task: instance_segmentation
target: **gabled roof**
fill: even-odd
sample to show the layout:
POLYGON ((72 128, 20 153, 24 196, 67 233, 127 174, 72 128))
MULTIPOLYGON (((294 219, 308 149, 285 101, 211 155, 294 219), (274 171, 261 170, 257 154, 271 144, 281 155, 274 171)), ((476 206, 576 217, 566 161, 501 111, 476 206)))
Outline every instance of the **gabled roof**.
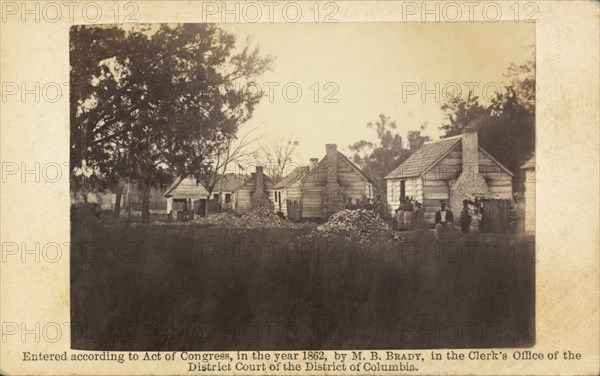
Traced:
POLYGON ((246 176, 234 173, 228 173, 218 178, 215 184, 213 189, 213 193, 224 192, 232 192, 240 186, 246 181, 246 176))
MULTIPOLYGON (((353 170, 367 182, 374 184, 370 177, 367 176, 361 169, 342 153, 336 150, 338 161, 340 158, 348 163, 353 170)), ((307 178, 313 171, 317 170, 327 163, 327 155, 320 160, 315 168, 309 170, 302 178, 303 180, 307 178)))
MULTIPOLYGON (((427 142, 404 162, 383 179, 393 179, 415 177, 420 176, 428 171, 432 168, 450 153, 454 148, 462 140, 462 135, 445 138, 440 140, 427 142)), ((479 145, 478 150, 488 157, 510 176, 514 174, 480 146, 479 145)))
POLYGON ((168 188, 163 197, 194 199, 206 198, 210 195, 204 185, 196 180, 193 176, 186 176, 182 175, 176 179, 174 183, 168 188))
POLYGON ((399 166, 387 175, 384 179, 406 178, 419 176, 450 152, 461 140, 461 135, 447 138, 436 141, 427 142, 399 166))
POLYGON ((526 163, 521 166, 521 169, 526 169, 535 168, 536 164, 535 163, 535 155, 530 158, 530 159, 526 161, 526 163))
POLYGON ((371 178, 364 173, 358 166, 347 157, 343 154, 338 151, 338 157, 342 156, 341 157, 348 162, 349 165, 361 176, 368 182, 372 184, 374 184, 374 183, 371 178))
POLYGON ((283 189, 304 176, 310 171, 310 166, 300 166, 291 171, 291 172, 276 184, 272 189, 283 189))
MULTIPOLYGON (((243 187, 253 183, 254 186, 256 179, 256 173, 252 173, 250 177, 235 189, 234 191, 237 191, 243 187)), ((267 175, 263 173, 265 189, 266 188, 271 190, 274 184, 271 178, 267 175)))

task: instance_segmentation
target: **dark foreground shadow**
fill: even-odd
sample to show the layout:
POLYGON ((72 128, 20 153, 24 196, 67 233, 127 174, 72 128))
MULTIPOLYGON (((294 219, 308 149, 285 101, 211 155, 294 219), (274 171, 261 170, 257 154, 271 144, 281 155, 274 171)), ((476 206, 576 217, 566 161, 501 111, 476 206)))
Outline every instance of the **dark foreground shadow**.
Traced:
POLYGON ((373 244, 354 243, 344 239, 306 240, 311 228, 249 230, 203 227, 191 225, 152 225, 132 227, 116 224, 108 225, 93 221, 74 221, 72 228, 71 265, 71 308, 72 348, 91 350, 251 350, 456 348, 529 347, 535 343, 535 246, 533 236, 499 235, 461 237, 455 234, 437 241, 424 233, 402 243, 383 241, 373 244))

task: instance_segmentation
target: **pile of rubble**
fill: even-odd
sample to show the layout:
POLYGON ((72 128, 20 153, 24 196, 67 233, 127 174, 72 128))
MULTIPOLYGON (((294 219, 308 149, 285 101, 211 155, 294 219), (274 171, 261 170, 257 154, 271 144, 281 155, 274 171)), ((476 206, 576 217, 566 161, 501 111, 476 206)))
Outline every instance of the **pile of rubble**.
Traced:
POLYGON ((286 227, 291 224, 267 209, 257 209, 241 216, 238 216, 233 214, 225 213, 210 214, 205 217, 194 217, 193 223, 216 225, 221 227, 244 228, 256 228, 279 227, 286 227))
POLYGON ((359 210, 346 210, 338 212, 332 215, 327 222, 317 228, 311 233, 311 237, 323 237, 323 238, 340 236, 347 237, 354 241, 365 242, 370 242, 376 240, 390 239, 394 237, 394 231, 390 228, 386 222, 371 210, 357 209, 359 210))

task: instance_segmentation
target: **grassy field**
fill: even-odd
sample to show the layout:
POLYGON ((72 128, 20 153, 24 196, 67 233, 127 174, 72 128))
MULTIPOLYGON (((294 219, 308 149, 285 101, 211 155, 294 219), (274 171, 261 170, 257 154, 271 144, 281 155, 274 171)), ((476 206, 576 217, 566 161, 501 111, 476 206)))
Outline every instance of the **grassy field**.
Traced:
POLYGON ((135 227, 78 220, 72 226, 71 282, 72 347, 76 349, 103 350, 227 350, 342 349, 516 347, 533 346, 535 339, 535 259, 533 237, 521 236, 461 237, 457 234, 435 242, 427 233, 413 235, 406 243, 360 244, 341 239, 303 241, 312 228, 232 229, 192 225, 140 225, 135 227))

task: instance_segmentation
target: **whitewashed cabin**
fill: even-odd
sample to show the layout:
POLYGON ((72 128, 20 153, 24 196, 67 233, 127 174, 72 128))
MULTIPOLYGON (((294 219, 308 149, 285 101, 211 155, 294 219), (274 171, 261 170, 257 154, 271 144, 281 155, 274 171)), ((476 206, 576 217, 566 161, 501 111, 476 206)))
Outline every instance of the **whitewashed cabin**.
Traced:
POLYGON ((385 177, 388 209, 392 214, 400 205, 400 199, 409 196, 423 204, 425 221, 430 224, 434 224, 434 216, 440 205, 440 200, 446 200, 448 207, 454 212, 456 219, 462 207, 462 200, 476 196, 494 197, 500 199, 511 199, 513 192, 513 173, 499 162, 478 144, 477 130, 472 125, 465 129, 461 135, 446 138, 436 141, 427 142, 403 163, 385 177))
MULTIPOLYGON (((295 168, 281 180, 273 186, 273 191, 271 198, 275 212, 281 212, 284 216, 288 217, 288 207, 290 207, 290 213, 294 205, 299 205, 302 195, 302 178, 307 175, 310 170, 311 166, 300 166, 295 168)), ((310 160, 313 167, 318 163, 318 159, 314 158, 310 160)))
POLYGON ((194 176, 179 176, 164 194, 167 201, 167 207, 166 212, 174 219, 189 219, 189 213, 195 213, 201 215, 205 215, 206 206, 206 202, 209 198, 210 194, 203 184, 198 181, 194 176))
POLYGON ((262 166, 256 166, 256 172, 251 174, 250 178, 248 179, 234 191, 234 209, 237 214, 245 214, 255 209, 265 209, 272 210, 272 203, 270 199, 272 192, 273 182, 270 177, 264 174, 262 166))
POLYGON ((305 174, 301 177, 299 185, 301 189, 300 218, 327 218, 332 214, 344 209, 349 198, 354 202, 357 198, 362 201, 374 198, 373 182, 362 170, 343 154, 337 150, 337 144, 326 144, 326 155, 305 174))
POLYGON ((235 200, 234 195, 235 190, 239 187, 246 181, 246 177, 244 175, 233 173, 226 173, 218 178, 210 195, 210 201, 216 209, 217 204, 220 205, 220 210, 228 210, 233 209, 235 200))

